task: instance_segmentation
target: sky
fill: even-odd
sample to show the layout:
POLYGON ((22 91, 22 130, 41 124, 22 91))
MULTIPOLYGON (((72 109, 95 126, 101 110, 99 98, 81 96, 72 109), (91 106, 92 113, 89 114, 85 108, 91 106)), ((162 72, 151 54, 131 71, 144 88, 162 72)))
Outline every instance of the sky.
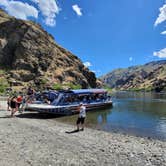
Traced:
POLYGON ((79 57, 84 64, 86 66, 96 74, 96 76, 100 76, 118 68, 123 68, 135 65, 141 65, 156 60, 166 59, 166 0, 69 0, 0 0, 0 6, 11 15, 24 20, 32 20, 41 24, 44 29, 54 36, 56 42, 60 45, 79 57))

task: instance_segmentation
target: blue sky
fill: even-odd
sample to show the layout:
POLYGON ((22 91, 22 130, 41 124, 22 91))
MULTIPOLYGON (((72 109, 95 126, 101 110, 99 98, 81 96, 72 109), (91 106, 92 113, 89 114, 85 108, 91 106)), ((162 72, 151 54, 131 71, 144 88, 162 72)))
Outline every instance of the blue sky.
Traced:
POLYGON ((89 0, 56 0, 1 0, 0 6, 13 16, 24 19, 31 19, 38 22, 50 33, 54 36, 56 42, 76 55, 93 71, 99 76, 117 68, 122 68, 146 63, 155 60, 166 59, 166 1, 164 0, 89 0))

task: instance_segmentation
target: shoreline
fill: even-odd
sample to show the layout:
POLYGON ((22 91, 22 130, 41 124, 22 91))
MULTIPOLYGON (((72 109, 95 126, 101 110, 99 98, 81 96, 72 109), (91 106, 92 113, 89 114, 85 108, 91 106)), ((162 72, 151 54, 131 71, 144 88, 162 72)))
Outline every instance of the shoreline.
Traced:
MULTIPOLYGON (((109 133, 119 134, 123 135, 127 135, 140 138, 144 138, 150 140, 156 140, 164 142, 166 142, 166 138, 162 138, 150 136, 136 134, 131 132, 126 132, 119 130, 113 130, 111 131, 103 130, 97 127, 95 127, 92 125, 87 125, 84 127, 94 130, 101 131, 109 133)), ((69 122, 65 122, 65 121, 60 119, 60 120, 57 118, 62 118, 51 114, 44 114, 40 116, 37 112, 29 112, 27 111, 22 114, 18 113, 15 115, 19 115, 28 114, 28 117, 31 117, 31 113, 33 118, 34 114, 35 114, 35 117, 38 118, 40 117, 52 121, 54 121, 64 124, 71 126, 73 126, 75 124, 76 118, 74 122, 73 120, 73 123, 69 122), (53 119, 55 120, 50 120, 53 119)), ((7 101, 3 100, 5 101, 0 101, 0 111, 5 111, 9 114, 11 113, 7 111, 7 101)))
POLYGON ((32 166, 47 165, 53 166, 56 165, 95 165, 99 166, 112 165, 126 165, 124 166, 133 165, 166 165, 166 142, 158 140, 156 140, 117 133, 110 133, 89 128, 85 128, 85 131, 75 132, 69 134, 65 131, 71 132, 77 127, 72 125, 62 123, 55 120, 51 120, 46 117, 41 117, 34 113, 29 116, 29 113, 17 114, 15 118, 8 118, 9 113, 6 111, 0 111, 0 140, 0 144, 1 148, 0 151, 0 155, 4 157, 0 159, 1 164, 6 166, 23 165, 27 166, 34 165, 32 166))

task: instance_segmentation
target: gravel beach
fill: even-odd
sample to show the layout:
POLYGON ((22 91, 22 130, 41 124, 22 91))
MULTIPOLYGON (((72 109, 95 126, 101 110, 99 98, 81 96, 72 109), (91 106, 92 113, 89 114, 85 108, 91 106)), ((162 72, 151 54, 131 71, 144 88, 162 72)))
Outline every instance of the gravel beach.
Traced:
POLYGON ((114 133, 109 133, 101 131, 85 128, 85 131, 75 132, 71 133, 75 128, 75 126, 65 124, 58 122, 54 119, 39 115, 38 113, 29 113, 17 114, 15 118, 9 118, 10 111, 2 111, 2 108, 6 108, 5 103, 0 101, 0 157, 0 166, 66 166, 70 165, 102 166, 119 165, 128 166, 132 165, 135 166, 139 166, 166 165, 166 142, 162 141, 114 133))

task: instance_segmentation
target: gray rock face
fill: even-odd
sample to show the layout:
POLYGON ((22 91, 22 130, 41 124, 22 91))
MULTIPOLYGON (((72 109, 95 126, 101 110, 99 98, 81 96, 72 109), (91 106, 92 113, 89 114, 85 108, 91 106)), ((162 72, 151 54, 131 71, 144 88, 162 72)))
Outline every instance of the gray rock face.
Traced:
POLYGON ((67 83, 80 84, 83 88, 92 87, 96 87, 96 79, 95 74, 85 67, 82 63, 80 59, 65 49, 55 43, 54 38, 49 34, 41 28, 41 26, 30 21, 25 21, 14 18, 9 16, 0 9, 0 64, 1 68, 9 70, 8 77, 22 82, 32 82, 37 81, 43 79, 47 80, 47 83, 67 83))

